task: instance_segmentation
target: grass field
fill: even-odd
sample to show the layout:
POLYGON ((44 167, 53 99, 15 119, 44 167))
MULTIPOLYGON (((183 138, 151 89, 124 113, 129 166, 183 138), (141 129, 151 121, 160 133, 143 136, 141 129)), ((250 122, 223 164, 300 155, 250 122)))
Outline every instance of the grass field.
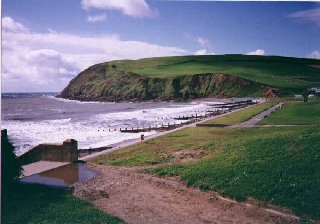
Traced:
POLYGON ((111 223, 109 224, 124 223, 124 222, 118 218, 108 215, 97 209, 92 205, 73 196, 70 191, 59 188, 54 188, 41 185, 17 184, 15 187, 11 188, 9 192, 3 192, 2 197, 2 202, 1 211, 2 215, 1 220, 3 224, 35 223, 38 224, 58 224, 62 223, 69 224, 69 223, 86 224, 90 223, 95 224, 104 224, 111 223))
POLYGON ((266 118, 262 120, 259 124, 266 125, 287 125, 285 124, 294 125, 305 125, 320 124, 320 100, 318 97, 317 99, 313 99, 306 103, 300 102, 290 102, 284 105, 281 110, 276 111, 266 118))
MULTIPOLYGON (((147 169, 144 171, 160 175, 173 175, 178 176, 190 186, 197 186, 204 190, 219 191, 222 195, 234 198, 238 200, 245 200, 250 197, 277 205, 291 208, 296 214, 310 218, 320 219, 320 165, 319 161, 320 155, 320 125, 292 127, 276 127, 247 129, 225 128, 208 128, 202 127, 188 128, 105 155, 94 161, 100 164, 105 164, 125 166, 138 166, 158 164, 157 167, 147 169), (176 158, 177 153, 186 156, 181 160, 176 158)), ((282 116, 275 124, 282 120, 283 122, 296 121, 299 116, 295 115, 295 111, 315 110, 319 109, 320 100, 315 100, 305 104, 301 103, 288 104, 288 109, 284 108, 274 113, 270 116, 282 116)), ((305 114, 313 119, 306 119, 301 123, 310 124, 311 120, 320 120, 320 113, 314 113, 305 114)), ((258 109, 248 108, 245 114, 256 114, 258 109)), ((238 118, 226 117, 227 122, 240 122, 238 118)), ((247 116, 240 116, 242 121, 247 116)), ((260 104, 259 110, 264 110, 260 104)), ((268 106, 272 106, 272 101, 268 106)))
POLYGON ((282 88, 295 88, 300 89, 313 86, 316 86, 320 84, 320 76, 319 67, 315 66, 320 64, 320 60, 313 59, 291 58, 271 56, 227 55, 215 55, 211 56, 192 56, 170 57, 151 58, 136 60, 131 60, 115 61, 108 63, 114 65, 107 70, 130 71, 143 75, 151 77, 167 77, 181 75, 187 75, 203 73, 223 73, 240 77, 260 83, 282 88))
POLYGON ((272 100, 258 105, 256 105, 247 109, 242 110, 229 114, 207 121, 205 124, 238 124, 243 122, 258 114, 267 109, 275 105, 277 102, 276 100, 272 100))

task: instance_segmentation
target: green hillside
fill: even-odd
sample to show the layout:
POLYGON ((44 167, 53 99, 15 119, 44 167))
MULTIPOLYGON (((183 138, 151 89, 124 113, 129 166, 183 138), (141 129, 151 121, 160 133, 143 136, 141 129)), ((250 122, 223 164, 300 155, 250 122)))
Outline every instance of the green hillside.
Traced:
POLYGON ((72 99, 87 100, 115 101, 126 100, 150 100, 187 99, 212 96, 221 97, 264 96, 266 97, 291 95, 296 93, 300 93, 307 88, 311 87, 320 86, 320 60, 315 59, 293 58, 272 56, 226 55, 209 55, 205 56, 181 56, 169 57, 149 58, 137 60, 124 60, 112 61, 92 66, 82 72, 75 78, 70 83, 61 93, 61 97, 72 99))
POLYGON ((209 73, 220 73, 237 76, 246 79, 264 84, 282 88, 286 87, 291 88, 303 88, 312 86, 316 86, 320 84, 320 60, 312 59, 295 58, 272 56, 233 55, 209 55, 205 56, 187 56, 167 57, 151 58, 136 60, 113 61, 106 64, 111 64, 110 70, 125 71, 129 71, 149 77, 157 77, 161 78, 181 75, 185 75, 209 73))

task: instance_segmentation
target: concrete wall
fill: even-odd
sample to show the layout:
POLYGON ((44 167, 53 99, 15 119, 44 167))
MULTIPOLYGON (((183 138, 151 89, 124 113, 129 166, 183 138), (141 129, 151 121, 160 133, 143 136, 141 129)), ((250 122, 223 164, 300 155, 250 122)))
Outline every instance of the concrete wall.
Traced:
POLYGON ((42 160, 49 161, 70 162, 77 162, 78 160, 78 150, 77 141, 72 139, 71 139, 64 141, 62 145, 56 144, 41 144, 35 147, 29 151, 19 157, 20 160, 23 165, 35 162, 42 160))
POLYGON ((231 124, 211 124, 199 123, 195 125, 198 127, 224 127, 231 126, 231 124))

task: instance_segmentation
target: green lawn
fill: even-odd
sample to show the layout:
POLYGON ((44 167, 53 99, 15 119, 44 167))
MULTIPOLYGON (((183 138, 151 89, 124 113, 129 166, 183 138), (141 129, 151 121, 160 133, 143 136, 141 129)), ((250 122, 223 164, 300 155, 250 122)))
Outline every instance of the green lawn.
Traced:
POLYGON ((220 73, 233 75, 254 81, 264 84, 282 88, 296 88, 300 89, 319 85, 320 79, 319 69, 315 65, 320 65, 320 60, 314 59, 291 58, 272 56, 262 56, 234 55, 215 55, 211 56, 191 56, 169 57, 149 58, 137 60, 125 60, 108 62, 111 66, 107 70, 130 71, 143 75, 151 77, 167 77, 181 75, 185 75, 205 73, 220 73))
POLYGON ((95 224, 104 224, 108 223, 112 224, 119 223, 125 223, 117 217, 115 217, 108 215, 97 209, 89 203, 72 196, 71 192, 65 189, 49 187, 43 185, 19 184, 9 190, 11 191, 2 192, 2 202, 1 211, 2 215, 1 220, 3 224, 30 224, 34 223, 39 224, 86 224, 90 223, 95 224))
POLYGON ((205 124, 238 124, 243 122, 258 114, 267 109, 275 105, 277 102, 276 100, 272 100, 265 103, 260 104, 249 108, 245 109, 229 114, 207 121, 205 124))
POLYGON ((240 200, 244 200, 249 197, 252 197, 275 204, 291 208, 299 215, 307 215, 314 218, 320 218, 320 165, 319 161, 320 155, 320 135, 319 126, 313 127, 276 128, 254 129, 249 130, 244 134, 211 146, 212 150, 216 152, 209 157, 192 163, 184 164, 178 164, 162 167, 149 171, 162 175, 178 175, 191 186, 198 186, 202 189, 207 190, 212 190, 220 192, 224 195, 240 200), (220 151, 215 149, 220 147, 220 151))
POLYGON ((292 125, 302 125, 307 124, 305 125, 314 124, 320 124, 320 99, 318 98, 319 99, 310 100, 310 101, 306 103, 300 102, 292 102, 288 103, 282 107, 282 109, 277 111, 273 113, 269 116, 261 121, 259 124, 266 125, 287 125, 285 124, 292 125))

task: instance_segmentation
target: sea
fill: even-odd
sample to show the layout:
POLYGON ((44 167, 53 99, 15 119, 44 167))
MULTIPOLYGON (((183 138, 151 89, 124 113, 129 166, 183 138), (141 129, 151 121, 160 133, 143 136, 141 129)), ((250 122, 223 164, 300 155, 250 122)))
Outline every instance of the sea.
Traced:
POLYGON ((121 128, 127 128, 146 127, 166 124, 183 123, 188 120, 175 120, 174 117, 185 116, 196 114, 201 115, 211 108, 208 103, 204 101, 178 102, 124 102, 120 103, 108 102, 82 102, 74 100, 61 99, 56 97, 57 93, 1 93, 1 129, 7 129, 8 135, 15 147, 18 156, 26 152, 39 144, 45 143, 60 144, 67 139, 73 139, 77 140, 79 149, 97 148, 101 147, 110 146, 125 141, 139 138, 142 133, 146 136, 155 135, 155 131, 140 133, 123 133, 118 130, 121 128))

